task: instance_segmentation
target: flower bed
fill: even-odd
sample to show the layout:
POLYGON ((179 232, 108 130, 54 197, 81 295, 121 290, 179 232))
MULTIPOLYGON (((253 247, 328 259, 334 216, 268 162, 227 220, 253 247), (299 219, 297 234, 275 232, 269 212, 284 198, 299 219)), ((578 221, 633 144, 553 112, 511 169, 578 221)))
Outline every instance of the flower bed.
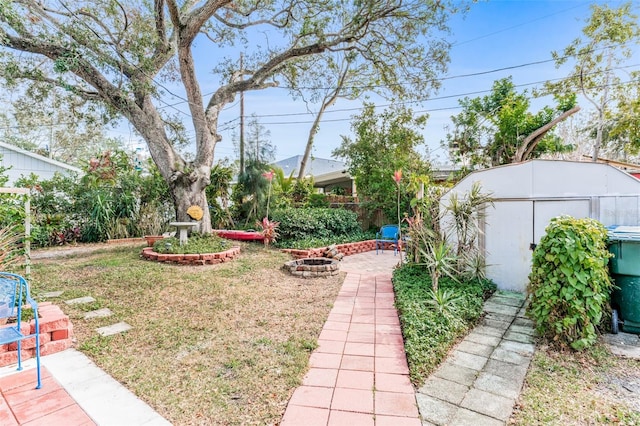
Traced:
MULTIPOLYGON (((335 246, 338 251, 346 256, 375 250, 375 240, 364 241, 351 243, 337 244, 335 246)), ((303 250, 297 249, 282 249, 282 252, 289 253, 296 259, 320 257, 323 257, 325 252, 328 250, 328 245, 327 247, 315 248, 303 250)), ((384 247, 385 250, 393 250, 393 243, 389 242, 385 242, 384 247)))
POLYGON ((158 253, 154 251, 152 247, 145 247, 142 251, 142 257, 149 260, 160 262, 174 263, 188 265, 196 265, 217 264, 232 260, 240 254, 240 246, 236 247, 233 247, 225 251, 216 253, 188 254, 178 254, 158 253))

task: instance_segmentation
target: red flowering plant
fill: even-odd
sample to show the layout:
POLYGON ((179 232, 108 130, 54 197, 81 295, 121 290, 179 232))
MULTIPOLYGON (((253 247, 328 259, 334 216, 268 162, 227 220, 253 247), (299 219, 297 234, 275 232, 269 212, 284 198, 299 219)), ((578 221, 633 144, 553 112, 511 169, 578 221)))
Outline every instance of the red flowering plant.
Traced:
POLYGON ((271 221, 266 217, 261 221, 256 221, 256 226, 261 230, 260 232, 264 237, 263 241, 265 246, 268 246, 271 242, 275 241, 278 236, 277 228, 281 222, 271 221))

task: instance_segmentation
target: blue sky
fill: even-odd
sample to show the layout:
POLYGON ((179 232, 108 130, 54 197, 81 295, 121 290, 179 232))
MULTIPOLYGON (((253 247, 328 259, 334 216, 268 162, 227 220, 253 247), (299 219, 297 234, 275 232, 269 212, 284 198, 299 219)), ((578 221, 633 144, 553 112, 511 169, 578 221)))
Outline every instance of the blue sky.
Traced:
MULTIPOLYGON (((566 77, 569 68, 557 69, 551 60, 551 51, 561 51, 575 39, 582 36, 581 30, 590 14, 591 1, 577 0, 494 0, 473 4, 466 16, 455 16, 450 23, 452 33, 448 38, 453 44, 448 74, 442 77, 452 77, 512 67, 516 68, 469 77, 444 80, 441 89, 432 99, 412 106, 415 111, 428 112, 430 116, 424 132, 428 147, 436 161, 447 162, 446 151, 439 146, 446 133, 445 127, 450 121, 450 116, 458 113, 458 99, 465 96, 475 97, 487 94, 495 80, 511 76, 520 90, 540 87, 543 80, 566 77), (523 65, 540 61, 549 61, 534 65, 523 65)), ((276 160, 303 153, 313 115, 304 114, 307 110, 301 101, 294 102, 283 89, 269 89, 245 94, 245 116, 256 114, 261 124, 270 131, 270 141, 277 147, 276 160), (303 114, 283 116, 283 114, 303 114)), ((351 135, 350 119, 362 105, 361 101, 340 101, 327 112, 316 139, 313 156, 331 159, 331 151, 340 144, 341 135, 351 135)), ((216 148, 216 159, 236 157, 231 135, 238 129, 239 106, 236 99, 220 116, 223 140, 216 148)), ((609 0, 610 7, 617 7, 622 2, 609 0)), ((537 106, 552 102, 539 100, 537 106)), ((129 138, 125 129, 119 136, 129 138)))

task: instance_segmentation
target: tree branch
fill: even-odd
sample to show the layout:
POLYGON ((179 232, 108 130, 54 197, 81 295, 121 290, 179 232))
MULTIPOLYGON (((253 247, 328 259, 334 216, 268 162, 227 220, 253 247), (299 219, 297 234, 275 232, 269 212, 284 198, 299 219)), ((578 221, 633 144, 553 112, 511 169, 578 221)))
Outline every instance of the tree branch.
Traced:
POLYGON ((557 124, 580 110, 580 106, 576 106, 563 113, 555 119, 537 129, 526 137, 524 139, 522 143, 518 148, 514 156, 513 162, 521 162, 526 160, 531 154, 537 145, 544 136, 549 131, 557 124))
MULTIPOLYGON (((253 26, 264 25, 270 25, 276 28, 285 28, 290 21, 292 14, 289 6, 288 7, 274 14, 269 18, 261 19, 253 21, 249 21, 242 23, 236 23, 224 18, 217 13, 214 13, 213 17, 221 23, 228 27, 236 29, 246 29, 253 26), (284 18, 280 17, 285 14, 284 18)), ((254 8, 251 10, 243 12, 238 12, 239 15, 244 17, 248 16, 258 8, 254 8)))

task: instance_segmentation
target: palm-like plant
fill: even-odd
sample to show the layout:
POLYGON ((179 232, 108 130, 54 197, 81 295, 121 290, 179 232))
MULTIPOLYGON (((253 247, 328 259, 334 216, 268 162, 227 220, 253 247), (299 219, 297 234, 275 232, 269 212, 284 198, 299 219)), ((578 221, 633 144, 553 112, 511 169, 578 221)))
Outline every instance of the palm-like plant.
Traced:
POLYGON ((478 224, 482 222, 482 218, 484 214, 484 208, 488 205, 494 205, 490 195, 482 192, 480 183, 475 182, 468 193, 461 197, 456 193, 452 193, 446 207, 447 211, 452 219, 449 224, 448 230, 454 232, 456 236, 456 253, 459 262, 458 269, 465 269, 464 258, 477 254, 476 241, 481 232, 478 224))
POLYGON ((434 292, 438 292, 439 278, 446 275, 455 281, 458 281, 456 277, 456 268, 457 258, 451 251, 451 249, 446 242, 446 238, 440 241, 434 241, 419 249, 421 256, 424 260, 421 264, 427 266, 432 278, 432 288, 434 292))
POLYGON ((463 254, 461 262, 463 266, 463 275, 468 279, 481 281, 486 279, 486 261, 485 257, 482 253, 477 250, 474 250, 463 254))
POLYGON ((461 303, 463 302, 463 298, 461 295, 450 289, 444 289, 440 288, 436 291, 431 291, 431 299, 427 299, 425 303, 442 316, 454 316, 459 311, 461 303))
POLYGON ((20 258, 22 248, 20 244, 21 236, 16 226, 8 226, 0 229, 0 269, 4 269, 10 265, 17 262, 20 258))

